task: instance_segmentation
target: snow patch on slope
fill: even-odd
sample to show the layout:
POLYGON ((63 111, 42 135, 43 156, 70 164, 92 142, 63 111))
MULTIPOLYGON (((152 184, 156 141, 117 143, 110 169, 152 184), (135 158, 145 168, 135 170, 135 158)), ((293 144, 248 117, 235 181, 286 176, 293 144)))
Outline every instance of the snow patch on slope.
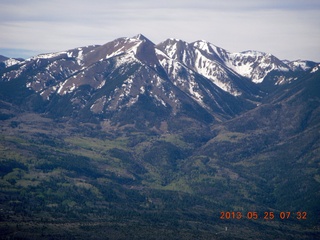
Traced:
POLYGON ((320 67, 320 63, 319 65, 313 68, 310 73, 314 73, 318 71, 320 67))
POLYGON ((40 54, 34 57, 27 59, 27 61, 38 59, 48 59, 53 58, 59 56, 63 54, 64 54, 68 53, 64 51, 62 52, 50 53, 44 54, 40 54))
POLYGON ((6 60, 5 59, 4 63, 6 67, 8 67, 21 63, 21 61, 11 58, 10 58, 6 60))

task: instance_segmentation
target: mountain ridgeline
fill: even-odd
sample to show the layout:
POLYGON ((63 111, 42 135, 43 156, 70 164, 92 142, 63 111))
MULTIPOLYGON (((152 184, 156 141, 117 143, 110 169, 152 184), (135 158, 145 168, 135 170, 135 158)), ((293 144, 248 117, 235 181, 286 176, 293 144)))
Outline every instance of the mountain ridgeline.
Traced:
POLYGON ((25 60, 0 56, 0 187, 0 229, 4 238, 16 237, 26 239, 209 239, 314 239, 319 236, 320 188, 320 64, 312 61, 283 61, 270 54, 256 51, 233 53, 203 40, 189 43, 175 38, 156 44, 140 34, 130 38, 120 38, 102 45, 93 45, 55 53, 42 54, 25 60), (226 212, 235 214, 221 217, 226 212))
POLYGON ((24 61, 9 61, 9 65, 2 70, 1 77, 1 95, 3 100, 13 96, 15 102, 22 101, 28 107, 38 112, 45 113, 52 117, 59 117, 70 116, 88 120, 93 118, 102 119, 110 119, 115 122, 126 123, 140 118, 140 122, 148 121, 152 124, 157 124, 172 117, 183 116, 207 123, 220 122, 234 117, 259 105, 267 95, 282 87, 290 86, 317 66, 315 62, 300 61, 285 63, 270 54, 251 51, 240 53, 231 53, 204 41, 198 41, 190 44, 177 39, 169 39, 156 45, 142 35, 131 38, 120 38, 101 46, 91 46, 50 54, 42 54, 24 61))

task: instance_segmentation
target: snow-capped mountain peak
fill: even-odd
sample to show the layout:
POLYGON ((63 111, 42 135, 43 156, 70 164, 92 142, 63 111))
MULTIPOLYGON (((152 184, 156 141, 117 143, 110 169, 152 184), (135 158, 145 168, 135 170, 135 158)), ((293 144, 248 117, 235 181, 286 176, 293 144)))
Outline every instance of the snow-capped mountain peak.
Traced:
POLYGON ((211 43, 204 40, 199 40, 197 41, 192 43, 194 47, 195 47, 209 54, 217 55, 217 57, 220 50, 221 52, 221 48, 218 47, 212 44, 211 43))
POLYGON ((147 37, 140 33, 135 36, 130 39, 134 39, 142 41, 150 41, 151 42, 147 37))
POLYGON ((293 71, 307 71, 311 69, 317 65, 317 63, 310 61, 302 60, 298 59, 300 60, 291 61, 287 61, 287 63, 286 63, 290 68, 293 71))

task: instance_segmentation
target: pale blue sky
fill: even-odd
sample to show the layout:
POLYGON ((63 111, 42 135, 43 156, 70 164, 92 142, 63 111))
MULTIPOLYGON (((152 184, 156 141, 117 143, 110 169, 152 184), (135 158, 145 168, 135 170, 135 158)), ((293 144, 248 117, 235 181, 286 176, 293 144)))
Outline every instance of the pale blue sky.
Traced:
POLYGON ((119 37, 131 37, 141 32, 152 41, 158 43, 172 37, 191 42, 202 39, 232 52, 238 52, 248 50, 256 50, 271 53, 279 58, 292 60, 305 59, 320 61, 320 0, 190 0, 163 0, 159 1, 149 0, 48 0, 0 0, 0 55, 5 55, 11 57, 29 57, 41 53, 61 51, 82 46, 96 44, 103 44, 119 37))

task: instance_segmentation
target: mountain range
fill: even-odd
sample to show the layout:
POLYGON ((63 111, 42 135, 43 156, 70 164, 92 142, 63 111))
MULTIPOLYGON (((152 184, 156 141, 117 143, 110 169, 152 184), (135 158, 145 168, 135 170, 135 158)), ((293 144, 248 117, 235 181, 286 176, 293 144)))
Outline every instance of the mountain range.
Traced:
POLYGON ((12 59, 0 55, 0 124, 1 198, 0 226, 5 237, 19 236, 26 239, 72 238, 115 239, 196 239, 247 239, 251 238, 312 239, 319 235, 320 163, 320 63, 301 60, 292 61, 281 60, 271 54, 255 51, 232 53, 203 40, 190 43, 177 39, 169 39, 157 44, 140 34, 130 38, 119 38, 102 45, 93 45, 55 53, 41 54, 28 59, 12 59), (220 219, 224 212, 243 213, 244 218, 220 219), (257 212, 261 218, 256 221, 247 218, 249 213, 257 212), (285 221, 279 214, 290 212, 290 216, 285 221), (296 219, 300 214, 308 214, 307 219, 296 219), (269 219, 271 212, 276 215, 275 219, 269 219), (225 227, 232 230, 221 232, 225 227))
POLYGON ((63 116, 76 115, 114 119, 115 115, 128 116, 128 111, 135 108, 144 110, 143 101, 150 102, 151 116, 163 114, 162 118, 182 114, 186 111, 207 121, 218 121, 229 118, 254 107, 261 102, 266 95, 282 86, 289 85, 300 77, 310 72, 318 65, 314 62, 304 61, 284 62, 269 54, 252 51, 237 53, 231 53, 204 41, 198 41, 190 44, 176 39, 169 39, 156 45, 141 34, 131 38, 120 38, 101 46, 89 46, 51 54, 42 54, 24 61, 9 59, 3 61, 4 68, 1 78, 2 83, 13 83, 17 80, 25 89, 33 92, 32 96, 41 96, 43 103, 38 111, 56 115, 55 110, 59 109, 59 114, 63 116), (119 115, 119 109, 123 109, 119 115))

